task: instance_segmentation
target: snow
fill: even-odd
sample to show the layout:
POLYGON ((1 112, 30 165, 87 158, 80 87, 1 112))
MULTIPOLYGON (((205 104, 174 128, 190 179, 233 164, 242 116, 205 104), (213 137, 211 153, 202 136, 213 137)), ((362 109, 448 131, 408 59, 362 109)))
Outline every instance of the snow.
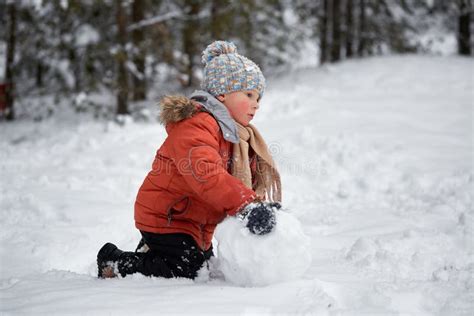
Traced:
POLYGON ((92 26, 88 24, 86 24, 79 26, 79 27, 76 31, 75 38, 75 42, 77 47, 85 46, 93 44, 95 44, 100 40, 100 36, 96 29, 92 27, 92 26))
MULTIPOLYGON (((309 68, 268 79, 268 88, 255 121, 269 144, 282 173, 284 209, 301 223, 301 236, 309 236, 311 263, 305 275, 286 277, 290 272, 281 267, 281 278, 273 277, 264 284, 251 280, 231 282, 214 270, 196 280, 149 278, 139 275, 113 280, 97 280, 95 257, 101 245, 109 240, 123 249, 134 249, 140 238, 133 222, 133 204, 137 190, 149 168, 156 150, 165 137, 165 130, 156 123, 125 121, 120 125, 60 111, 48 119, 35 123, 24 120, 0 125, 0 245, 0 314, 211 314, 260 315, 288 314, 315 315, 471 315, 474 310, 473 206, 473 80, 474 60, 460 57, 389 56, 349 61, 319 68, 309 68)), ((305 263, 306 257, 290 257, 295 250, 285 241, 271 248, 283 263, 292 260, 288 268, 305 263)), ((229 246, 244 244, 247 236, 231 225, 231 219, 219 227, 223 247, 232 230, 239 239, 229 246)), ((250 241, 248 253, 237 249, 235 253, 252 262, 264 250, 250 241)), ((274 273, 281 262, 269 262, 268 269, 274 273)), ((304 247, 299 240, 293 247, 304 247)))
POLYGON ((281 210, 275 212, 277 224, 273 231, 265 235, 257 236, 250 232, 243 221, 234 217, 227 218, 216 230, 215 237, 218 243, 217 252, 217 270, 222 272, 226 280, 241 286, 262 286, 287 281, 296 280, 302 277, 308 269, 311 263, 311 252, 310 238, 306 236, 298 219, 290 213, 281 210))
POLYGON ((155 16, 131 25, 128 27, 128 31, 132 31, 138 29, 148 26, 156 24, 175 18, 177 18, 183 15, 182 12, 178 11, 172 11, 161 15, 155 16))

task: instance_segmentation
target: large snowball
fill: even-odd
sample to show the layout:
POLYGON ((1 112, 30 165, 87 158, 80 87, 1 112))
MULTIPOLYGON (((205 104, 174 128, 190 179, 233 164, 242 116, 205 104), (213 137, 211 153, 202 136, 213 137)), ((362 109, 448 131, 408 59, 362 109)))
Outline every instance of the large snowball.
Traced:
POLYGON ((215 236, 218 242, 217 249, 217 267, 224 275, 227 281, 243 286, 259 286, 296 279, 302 276, 307 270, 311 263, 311 250, 309 237, 305 235, 298 219, 291 214, 283 211, 276 211, 276 218, 277 225, 271 233, 261 236, 251 234, 242 221, 234 217, 229 217, 217 227, 215 236))

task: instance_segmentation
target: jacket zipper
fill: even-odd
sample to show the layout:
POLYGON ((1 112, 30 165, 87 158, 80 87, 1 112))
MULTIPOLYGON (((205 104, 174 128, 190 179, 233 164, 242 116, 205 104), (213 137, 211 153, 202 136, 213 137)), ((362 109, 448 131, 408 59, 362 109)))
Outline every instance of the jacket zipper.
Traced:
POLYGON ((188 196, 184 196, 182 197, 176 201, 175 201, 168 206, 167 215, 168 222, 168 226, 171 226, 171 222, 173 218, 173 215, 182 215, 183 214, 187 211, 190 205, 190 200, 188 196), (185 200, 186 200, 186 204, 184 209, 179 211, 175 210, 174 214, 173 213, 173 207, 177 204, 185 200))

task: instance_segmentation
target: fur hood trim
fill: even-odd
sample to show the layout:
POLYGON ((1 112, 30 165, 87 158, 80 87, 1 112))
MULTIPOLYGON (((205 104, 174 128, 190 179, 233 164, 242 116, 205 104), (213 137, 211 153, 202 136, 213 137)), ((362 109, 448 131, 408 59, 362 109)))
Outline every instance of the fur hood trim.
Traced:
POLYGON ((166 96, 161 99, 160 104, 161 109, 159 119, 165 126, 170 123, 176 123, 192 117, 198 112, 206 112, 213 116, 219 125, 224 139, 235 144, 238 144, 240 140, 236 124, 224 104, 223 104, 208 92, 197 90, 190 95, 189 98, 184 96, 166 96))
POLYGON ((176 95, 172 96, 166 96, 161 99, 159 104, 161 109, 159 119, 162 124, 166 125, 170 123, 175 123, 180 121, 191 117, 197 112, 200 107, 198 103, 184 96, 176 95))

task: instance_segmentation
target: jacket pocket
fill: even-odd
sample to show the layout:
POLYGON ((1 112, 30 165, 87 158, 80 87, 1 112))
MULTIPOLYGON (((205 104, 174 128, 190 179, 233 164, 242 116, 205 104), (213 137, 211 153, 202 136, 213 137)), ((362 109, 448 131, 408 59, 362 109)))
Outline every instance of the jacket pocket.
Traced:
POLYGON ((190 198, 187 196, 183 196, 177 200, 172 202, 168 207, 167 210, 168 226, 170 225, 172 220, 178 217, 182 217, 189 209, 191 202, 190 198))

